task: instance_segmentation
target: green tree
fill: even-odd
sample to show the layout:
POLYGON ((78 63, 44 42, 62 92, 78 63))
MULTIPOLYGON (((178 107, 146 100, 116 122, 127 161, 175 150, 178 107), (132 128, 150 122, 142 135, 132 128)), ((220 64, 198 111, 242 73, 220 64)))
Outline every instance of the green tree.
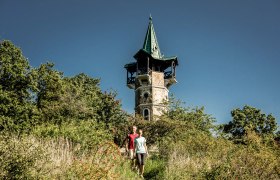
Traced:
POLYGON ((190 127, 210 133, 212 131, 211 130, 215 129, 215 125, 213 123, 215 122, 215 118, 214 118, 210 115, 205 113, 205 108, 203 107, 197 107, 193 108, 184 106, 185 103, 181 101, 176 99, 172 96, 170 97, 168 102, 164 102, 166 103, 168 107, 168 111, 164 112, 164 115, 160 118, 167 118, 173 121, 178 121, 185 122, 190 127))
POLYGON ((231 121, 227 124, 222 125, 223 132, 231 135, 233 139, 237 139, 241 138, 246 134, 246 130, 249 129, 254 131, 259 135, 273 135, 275 131, 277 128, 277 123, 275 118, 271 114, 267 115, 263 113, 262 112, 261 110, 247 105, 245 105, 242 109, 238 108, 231 111, 232 121, 231 121))
POLYGON ((127 115, 121 108, 121 104, 119 100, 116 100, 116 97, 117 93, 115 92, 110 92, 108 93, 106 92, 101 95, 101 97, 102 103, 99 110, 97 112, 99 116, 98 121, 106 122, 104 123, 108 126, 110 124, 115 125, 125 123, 127 119, 127 115))
POLYGON ((28 61, 23 55, 21 50, 10 42, 11 41, 3 41, 0 45, 0 86, 1 90, 12 94, 11 97, 12 96, 22 103, 27 100, 28 100, 30 96, 29 91, 30 89, 34 88, 34 82, 32 81, 32 77, 30 69, 31 69, 28 61))
POLYGON ((14 45, 9 41, 2 41, 0 44, 0 130, 8 130, 20 132, 26 130, 30 129, 29 124, 36 124, 37 117, 37 112, 34 108, 32 101, 32 97, 30 92, 35 89, 35 84, 33 78, 33 72, 30 67, 27 59, 23 55, 20 49, 14 45))
POLYGON ((99 87, 99 83, 100 81, 101 80, 90 77, 83 73, 82 73, 72 77, 66 77, 63 79, 65 84, 65 93, 62 99, 63 101, 63 115, 66 117, 70 117, 80 119, 97 119, 97 109, 99 109, 100 105, 102 102, 100 98, 100 97, 102 93, 99 87))
POLYGON ((79 119, 93 119, 99 122, 103 122, 107 124, 114 124, 123 120, 125 120, 125 113, 122 111, 120 101, 116 100, 116 92, 102 92, 99 86, 100 79, 92 78, 82 73, 70 78, 64 78, 66 86, 65 91, 65 95, 63 96, 63 100, 65 104, 64 111, 65 109, 65 116, 70 115, 79 119))
POLYGON ((54 70, 54 64, 48 62, 48 63, 40 65, 39 68, 35 69, 35 75, 36 83, 37 87, 35 92, 36 102, 37 107, 41 113, 41 120, 44 121, 56 121, 60 122, 61 120, 61 109, 62 97, 64 88, 63 79, 63 73, 56 70, 54 70))

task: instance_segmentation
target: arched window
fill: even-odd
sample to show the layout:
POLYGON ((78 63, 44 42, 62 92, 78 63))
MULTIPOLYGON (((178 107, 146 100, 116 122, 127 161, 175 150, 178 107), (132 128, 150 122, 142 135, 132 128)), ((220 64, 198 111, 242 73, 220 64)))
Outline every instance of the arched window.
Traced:
POLYGON ((143 110, 143 116, 145 120, 150 120, 150 110, 146 108, 143 110))
POLYGON ((150 93, 146 91, 147 92, 143 92, 141 96, 141 97, 143 101, 143 103, 148 103, 149 98, 150 94, 150 93))

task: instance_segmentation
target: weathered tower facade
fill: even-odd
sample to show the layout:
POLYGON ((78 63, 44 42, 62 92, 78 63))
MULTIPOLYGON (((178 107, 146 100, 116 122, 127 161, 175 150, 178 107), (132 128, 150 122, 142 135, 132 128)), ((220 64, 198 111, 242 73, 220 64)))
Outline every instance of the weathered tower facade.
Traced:
POLYGON ((135 113, 142 116, 146 120, 156 120, 156 117, 161 115, 163 111, 168 110, 164 103, 168 98, 168 89, 172 84, 177 83, 176 78, 176 66, 178 66, 178 61, 176 56, 169 57, 165 57, 161 54, 159 46, 157 40, 151 17, 150 18, 148 27, 143 46, 134 56, 136 62, 129 63, 124 66, 127 71, 127 86, 135 91, 135 113))

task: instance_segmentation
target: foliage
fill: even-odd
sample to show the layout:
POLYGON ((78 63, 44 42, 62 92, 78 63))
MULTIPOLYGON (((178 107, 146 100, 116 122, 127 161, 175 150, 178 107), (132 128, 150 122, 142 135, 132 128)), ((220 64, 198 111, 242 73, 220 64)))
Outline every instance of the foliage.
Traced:
POLYGON ((20 139, 13 137, 0 136, 0 179, 38 179, 45 178, 49 170, 48 167, 43 166, 48 160, 48 156, 44 151, 43 147, 36 143, 32 140, 28 140, 25 138, 20 138, 20 139))
POLYGON ((120 100, 116 100, 116 92, 103 93, 99 86, 100 79, 92 78, 84 74, 79 74, 73 77, 63 77, 63 73, 54 69, 54 64, 49 62, 45 64, 41 64, 38 68, 31 68, 28 61, 23 55, 20 49, 15 46, 9 41, 2 41, 0 49, 0 131, 13 132, 20 134, 23 132, 30 132, 36 125, 40 125, 46 123, 51 123, 59 125, 70 119, 86 120, 91 119, 96 120, 101 123, 105 123, 108 128, 112 124, 122 123, 126 122, 127 115, 121 108, 120 100))
MULTIPOLYGON (((172 105, 171 111, 161 116, 159 121, 151 122, 140 120, 134 123, 140 128, 144 129, 144 136, 147 137, 148 144, 157 144, 159 148, 159 157, 163 165, 159 167, 155 167, 152 172, 163 172, 158 174, 156 173, 146 172, 145 176, 154 179, 160 175, 161 179, 226 179, 233 177, 240 179, 244 179, 252 177, 257 178, 261 177, 271 179, 279 179, 279 169, 277 165, 279 162, 279 147, 275 142, 273 136, 268 135, 260 137, 258 132, 247 127, 245 129, 246 133, 243 137, 244 145, 237 145, 222 137, 215 137, 210 133, 214 126, 210 120, 208 126, 199 125, 206 121, 200 121, 198 117, 211 117, 206 115, 201 116, 197 111, 193 110, 193 112, 187 111, 182 106, 177 104, 172 105), (238 169, 243 166, 242 170, 238 169), (194 122, 197 118, 198 122, 194 122), (161 169, 162 166, 166 168, 161 169)), ((149 160, 153 162, 158 161, 149 160)))
POLYGON ((117 146, 112 143, 108 142, 107 143, 103 143, 98 146, 97 150, 94 151, 94 155, 92 155, 86 158, 80 159, 74 159, 74 161, 70 168, 67 171, 66 175, 67 179, 117 179, 120 175, 115 172, 114 171, 116 167, 122 165, 123 161, 117 146))
POLYGON ((144 137, 148 137, 147 141, 147 145, 153 145, 159 143, 162 139, 163 137, 170 136, 175 136, 181 132, 179 131, 183 131, 190 127, 182 122, 174 122, 164 119, 158 121, 154 121, 152 122, 144 120, 141 118, 132 118, 134 119, 129 121, 125 124, 121 124, 114 127, 114 140, 117 145, 122 146, 124 145, 124 141, 128 134, 131 132, 132 126, 136 125, 138 129, 142 129, 144 137))
POLYGON ((28 88, 29 89, 33 88, 32 78, 29 64, 28 60, 24 57, 20 49, 16 47, 9 41, 2 41, 0 44, 0 81, 1 89, 11 95, 20 102, 23 103, 29 98, 28 88))
POLYGON ((248 131, 246 138, 249 143, 246 145, 235 144, 225 139, 206 136, 200 132, 196 131, 195 132, 184 134, 184 138, 180 141, 175 143, 170 143, 170 141, 165 142, 160 149, 162 154, 167 157, 166 167, 164 171, 164 178, 167 179, 279 179, 280 173, 278 165, 280 160, 279 155, 279 149, 261 143, 261 138, 253 131, 248 131))
POLYGON ((32 71, 31 70, 28 61, 22 54, 21 50, 13 45, 10 41, 2 41, 0 44, 0 131, 6 130, 8 131, 12 131, 19 134, 23 131, 30 131, 30 124, 36 124, 38 120, 38 115, 37 111, 34 107, 34 105, 30 102, 31 98, 30 91, 35 89, 35 85, 33 81, 32 71))
POLYGON ((205 113, 204 111, 205 107, 197 107, 193 108, 187 107, 184 106, 185 103, 179 100, 175 99, 176 98, 172 95, 166 103, 168 107, 168 111, 164 112, 164 114, 161 118, 161 119, 165 118, 170 119, 173 121, 181 121, 186 123, 194 128, 210 133, 215 127, 213 124, 215 122, 215 118, 214 118, 210 115, 205 113))
POLYGON ((65 76, 64 81, 66 85, 65 91, 65 95, 62 98, 63 106, 63 116, 65 117, 81 119, 97 119, 97 111, 102 103, 102 101, 100 97, 102 93, 99 87, 98 88, 100 81, 99 79, 92 78, 83 73, 77 75, 73 77, 66 77, 65 76))
POLYGON ((175 100, 173 96, 168 102, 164 102, 169 106, 169 111, 164 113, 162 116, 158 117, 158 120, 150 122, 145 120, 141 117, 136 117, 128 119, 127 123, 121 124, 122 123, 117 124, 115 131, 115 142, 120 145, 122 145, 122 143, 125 138, 130 131, 132 126, 135 125, 140 129, 144 130, 144 136, 149 137, 147 143, 149 145, 156 144, 160 142, 164 137, 167 137, 174 140, 174 141, 178 140, 182 137, 181 134, 189 130, 196 129, 196 130, 205 132, 209 136, 211 136, 211 132, 215 130, 214 119, 211 115, 206 114, 204 111, 204 107, 198 108, 200 107, 193 108, 183 107, 183 103, 179 100, 175 100))
POLYGON ((271 114, 267 115, 260 110, 249 106, 235 109, 231 112, 233 120, 226 124, 221 126, 222 135, 216 133, 215 119, 210 115, 206 113, 204 107, 186 108, 181 101, 171 97, 165 105, 170 109, 158 118, 158 121, 149 122, 140 117, 130 116, 121 109, 121 102, 116 99, 116 91, 102 92, 99 86, 100 80, 82 73, 71 77, 64 77, 62 72, 57 71, 53 63, 48 62, 36 68, 31 68, 28 61, 23 55, 20 49, 15 46, 9 41, 2 41, 0 47, 0 179, 138 179, 137 174, 130 169, 130 162, 125 160, 121 155, 119 149, 130 130, 133 124, 142 129, 147 140, 148 147, 152 156, 147 159, 145 169, 144 177, 148 179, 280 179, 280 170, 278 166, 280 162, 280 153, 279 146, 280 133, 274 133, 277 128, 276 120, 271 114), (233 143, 238 141, 243 143, 233 143))
MULTIPOLYGON (((128 116, 121 108, 121 103, 116 98, 116 93, 112 91, 103 93, 99 86, 100 79, 92 78, 84 74, 79 74, 73 77, 64 77, 62 72, 55 70, 54 64, 49 62, 41 65, 37 68, 31 68, 28 61, 23 55, 20 49, 14 45, 9 41, 2 41, 0 49, 0 138, 6 137, 6 142, 13 142, 13 138, 7 138, 16 136, 20 138, 14 145, 8 143, 7 146, 1 146, 1 150, 0 157, 4 162, 1 167, 4 170, 0 177, 21 178, 34 178, 41 177, 40 173, 32 173, 36 171, 37 162, 39 161, 47 167, 56 166, 48 172, 47 177, 66 177, 66 169, 72 164, 70 169, 78 173, 82 165, 73 163, 73 155, 77 159, 82 159, 85 157, 93 157, 91 153, 95 154, 102 143, 109 141, 113 142, 114 127, 121 124, 125 124, 128 116), (36 136, 36 143, 29 139, 24 139, 26 135, 36 136), (51 163, 47 162, 43 157, 50 157, 51 163), (39 146, 33 149, 32 142, 39 146), (55 168, 59 163, 62 170, 55 168), (46 156, 42 157, 36 152, 40 152, 41 154, 46 156), (37 142, 39 138, 43 142, 37 142), (16 162, 18 162, 18 166, 15 166, 16 162), (66 140, 60 141, 61 138, 66 140), (67 156, 69 158, 64 161, 67 156)), ((95 173, 96 167, 100 168, 100 164, 95 164, 92 162, 84 161, 86 165, 90 165, 95 173)), ((81 176, 86 176, 86 172, 80 171, 81 176)), ((136 174, 126 171, 132 176, 136 174)), ((116 164, 123 161, 117 160, 116 164)), ((6 144, 4 143, 1 138, 1 144, 6 144)), ((124 174, 119 176, 127 177, 124 174)), ((123 168, 118 170, 125 171, 123 168)))
POLYGON ((162 158, 157 155, 153 155, 150 157, 148 157, 147 161, 146 159, 145 169, 145 173, 144 175, 145 179, 155 180, 160 179, 164 179, 164 175, 163 173, 165 169, 165 162, 162 158))
POLYGON ((55 138, 59 138, 61 137, 69 139, 72 143, 77 144, 79 144, 80 147, 78 152, 76 152, 80 154, 82 153, 86 153, 90 152, 94 149, 96 149, 99 144, 104 142, 106 141, 113 140, 113 135, 110 131, 109 129, 105 129, 105 125, 100 123, 98 123, 92 120, 88 120, 80 121, 72 120, 68 122, 64 122, 60 125, 49 123, 38 126, 33 130, 33 134, 40 138, 48 138, 46 139, 55 138))
POLYGON ((114 125, 122 124, 127 122, 127 115, 121 108, 121 106, 120 101, 116 100, 118 101, 115 100, 117 94, 114 92, 110 92, 108 93, 106 92, 101 96, 102 104, 100 108, 97 112, 99 116, 98 121, 100 121, 105 122, 107 126, 109 126, 109 124, 116 126, 114 125))
POLYGON ((45 122, 54 121, 58 121, 58 123, 60 123, 59 121, 61 114, 60 112, 62 108, 61 109, 63 90, 64 86, 62 78, 62 73, 57 71, 53 69, 54 65, 53 63, 47 63, 45 64, 41 64, 39 68, 34 70, 34 76, 36 87, 36 91, 34 92, 36 100, 36 104, 38 109, 41 113, 41 118, 40 116, 41 121, 45 122))
POLYGON ((273 135, 276 129, 277 129, 277 125, 276 120, 271 114, 267 115, 261 112, 261 110, 256 108, 245 105, 242 110, 238 108, 233 110, 232 109, 231 114, 233 119, 229 123, 222 126, 222 129, 224 133, 230 134, 232 139, 241 139, 245 134, 246 136, 246 129, 252 129, 258 134, 264 136, 269 135, 273 135))
POLYGON ((262 139, 254 132, 256 131, 247 130, 246 138, 248 139, 249 144, 245 146, 243 145, 236 145, 229 151, 227 156, 226 161, 216 165, 210 171, 205 174, 210 179, 229 179, 229 177, 236 179, 280 179, 280 170, 279 166, 280 160, 279 155, 279 151, 278 147, 267 146, 261 143, 262 139))
POLYGON ((274 135, 276 135, 275 140, 280 146, 280 131, 276 131, 278 132, 274 135))
POLYGON ((137 175, 129 169, 129 163, 121 156, 117 146, 109 141, 101 143, 93 150, 90 153, 84 154, 75 153, 79 150, 79 144, 72 143, 70 140, 61 138, 53 138, 49 140, 45 139, 39 139, 32 136, 23 136, 19 138, 15 137, 9 137, 0 135, 0 140, 0 179, 103 179, 137 179, 137 175))

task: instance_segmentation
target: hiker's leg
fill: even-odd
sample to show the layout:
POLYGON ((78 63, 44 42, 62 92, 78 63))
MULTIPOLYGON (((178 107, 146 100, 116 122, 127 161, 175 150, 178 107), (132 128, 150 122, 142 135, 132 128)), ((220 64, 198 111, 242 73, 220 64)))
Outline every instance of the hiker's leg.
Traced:
POLYGON ((141 154, 139 153, 136 154, 138 167, 140 171, 141 174, 141 165, 142 163, 141 154))
POLYGON ((144 171, 144 167, 145 163, 146 153, 142 153, 144 154, 141 154, 141 161, 142 159, 141 164, 142 162, 141 167, 141 175, 143 176, 144 171))
POLYGON ((144 165, 140 165, 140 175, 143 176, 144 170, 144 165))
POLYGON ((137 161, 138 163, 137 159, 137 155, 134 153, 133 161, 133 165, 136 170, 138 166, 137 161))
POLYGON ((129 149, 129 157, 131 161, 131 168, 133 168, 135 164, 134 161, 134 154, 132 149, 129 149))

